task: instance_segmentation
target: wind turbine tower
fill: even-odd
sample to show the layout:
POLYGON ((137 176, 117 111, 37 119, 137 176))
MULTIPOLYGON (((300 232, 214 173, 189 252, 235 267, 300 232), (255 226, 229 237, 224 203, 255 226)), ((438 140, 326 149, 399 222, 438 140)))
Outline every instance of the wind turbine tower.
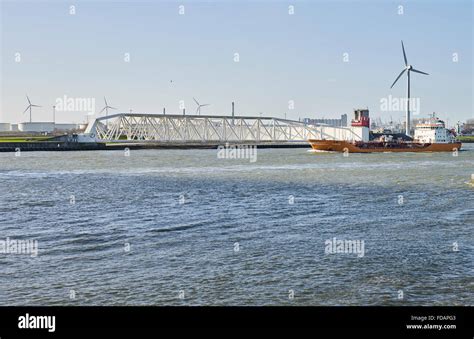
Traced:
POLYGON ((209 104, 200 104, 193 96, 193 99, 195 102, 197 106, 196 113, 196 114, 200 115, 201 113, 201 108, 203 107, 211 105, 209 104))
POLYGON ((29 121, 31 124, 32 120, 32 107, 40 107, 42 106, 32 104, 27 94, 26 96, 28 103, 28 105, 26 109, 24 110, 23 114, 29 110, 30 121, 29 121))
POLYGON ((400 43, 402 44, 402 48, 405 66, 405 67, 398 76, 395 80, 391 86, 391 88, 392 88, 402 75, 406 72, 407 72, 407 92, 406 115, 406 130, 405 134, 410 137, 410 132, 411 128, 410 123, 410 72, 421 73, 419 74, 430 75, 427 73, 423 72, 416 69, 411 65, 409 65, 407 59, 403 43, 403 41, 400 43))
POLYGON ((105 96, 104 99, 105 106, 99 113, 99 114, 103 112, 105 109, 106 115, 107 117, 108 115, 108 110, 110 109, 114 109, 114 110, 118 109, 111 106, 109 106, 107 102, 105 96))
MULTIPOLYGON (((110 109, 114 109, 114 110, 118 109, 111 106, 109 106, 107 102, 105 96, 104 99, 105 106, 99 113, 99 114, 102 113, 105 109, 106 115, 107 118, 108 114, 108 110, 110 109)), ((106 128, 108 128, 108 120, 106 120, 106 128)))

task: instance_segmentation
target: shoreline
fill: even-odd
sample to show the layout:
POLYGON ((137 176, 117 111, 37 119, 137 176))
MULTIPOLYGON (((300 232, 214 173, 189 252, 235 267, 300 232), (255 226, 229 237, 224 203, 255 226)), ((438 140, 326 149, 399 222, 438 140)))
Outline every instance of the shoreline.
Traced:
MULTIPOLYGON (((126 148, 135 150, 142 149, 204 149, 216 149, 220 146, 230 145, 231 146, 243 145, 248 146, 254 146, 261 149, 274 148, 311 148, 310 143, 226 143, 226 144, 211 142, 213 143, 170 143, 166 142, 156 143, 129 143, 125 142, 121 143, 86 143, 76 142, 54 141, 33 141, 29 142, 0 142, 0 152, 15 152, 22 151, 26 152, 39 151, 87 151, 122 150, 126 148)), ((473 144, 474 140, 462 141, 463 144, 473 144)))
MULTIPOLYGON (((34 142, 4 142, 0 143, 0 152, 14 152, 23 151, 27 152, 36 151, 80 151, 109 150, 138 149, 216 149, 220 146, 227 145, 220 143, 160 143, 108 143, 91 143, 69 142, 61 142, 47 141, 45 142, 38 141, 34 142)), ((228 145, 233 146, 239 145, 254 146, 258 148, 311 148, 310 143, 228 143, 228 145)))

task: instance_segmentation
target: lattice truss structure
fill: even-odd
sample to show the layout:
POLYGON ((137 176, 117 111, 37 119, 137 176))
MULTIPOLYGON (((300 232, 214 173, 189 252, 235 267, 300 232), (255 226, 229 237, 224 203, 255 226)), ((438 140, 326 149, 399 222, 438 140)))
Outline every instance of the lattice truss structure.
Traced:
POLYGON ((306 142, 309 138, 320 139, 333 139, 331 135, 325 133, 324 129, 311 127, 296 121, 268 117, 220 116, 148 114, 133 113, 123 113, 97 118, 89 124, 85 132, 89 134, 98 141, 109 142, 118 142, 129 141, 144 142, 149 141, 158 142, 306 142))

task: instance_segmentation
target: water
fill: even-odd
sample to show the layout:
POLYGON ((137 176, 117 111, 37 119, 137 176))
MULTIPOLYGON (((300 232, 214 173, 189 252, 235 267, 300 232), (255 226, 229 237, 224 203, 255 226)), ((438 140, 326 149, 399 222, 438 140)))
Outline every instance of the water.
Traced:
POLYGON ((474 146, 470 144, 456 157, 449 153, 425 154, 337 154, 315 154, 305 149, 260 149, 257 161, 218 159, 215 150, 135 150, 126 158, 123 151, 71 152, 34 152, 15 157, 13 153, 0 153, 0 239, 33 239, 38 241, 38 257, 22 254, 0 254, 0 305, 474 305, 474 186, 469 183, 474 170, 474 146), (352 253, 325 254, 325 241, 332 238, 364 241, 365 254, 362 258, 352 253))

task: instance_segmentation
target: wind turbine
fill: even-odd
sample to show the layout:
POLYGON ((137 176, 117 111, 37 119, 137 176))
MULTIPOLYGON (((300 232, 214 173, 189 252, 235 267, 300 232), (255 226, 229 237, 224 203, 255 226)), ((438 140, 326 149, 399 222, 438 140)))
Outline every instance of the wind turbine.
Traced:
POLYGON ((211 104, 200 104, 193 96, 193 99, 197 105, 197 109, 196 112, 199 116, 201 113, 201 107, 209 106, 211 104))
POLYGON ((406 130, 405 134, 409 136, 410 136, 410 72, 420 73, 421 74, 428 75, 430 74, 414 69, 412 65, 409 65, 407 59, 403 43, 403 41, 401 41, 405 67, 398 76, 393 83, 391 87, 392 88, 401 76, 406 72, 407 72, 407 95, 406 116, 406 130))
POLYGON ((30 120, 30 124, 32 121, 32 112, 31 108, 34 107, 42 107, 38 105, 33 105, 30 100, 27 94, 26 96, 27 100, 29 104, 25 110, 24 110, 23 114, 27 111, 29 110, 30 120))
MULTIPOLYGON (((109 106, 107 102, 105 96, 104 99, 105 106, 99 113, 99 114, 103 112, 105 109, 106 113, 106 117, 108 116, 108 109, 118 109, 111 106, 109 106)), ((106 128, 108 128, 108 120, 106 119, 106 128)))
POLYGON ((111 106, 109 106, 107 102, 105 96, 104 98, 105 106, 99 113, 99 114, 103 112, 105 109, 106 113, 106 116, 108 116, 108 109, 116 109, 114 110, 118 109, 111 106))

